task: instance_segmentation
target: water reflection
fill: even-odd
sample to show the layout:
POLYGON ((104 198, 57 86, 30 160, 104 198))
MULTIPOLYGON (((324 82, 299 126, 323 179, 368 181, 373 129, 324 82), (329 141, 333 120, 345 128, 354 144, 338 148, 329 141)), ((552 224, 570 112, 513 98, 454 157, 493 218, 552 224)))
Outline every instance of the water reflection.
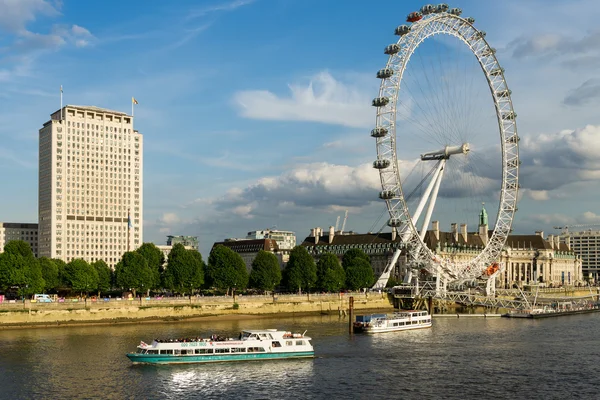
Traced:
POLYGON ((495 318, 434 318, 432 328, 372 335, 348 335, 348 321, 335 316, 283 317, 234 321, 224 320, 81 327, 8 330, 0 331, 0 383, 2 398, 19 399, 46 398, 164 399, 221 398, 249 399, 264 398, 282 399, 387 398, 475 398, 485 394, 485 398, 597 398, 596 378, 600 373, 600 350, 596 344, 597 332, 600 328, 600 313, 543 320, 515 320, 495 318), (170 337, 207 336, 213 333, 234 335, 241 330, 271 328, 301 331, 307 329, 315 347, 316 359, 260 361, 180 365, 134 365, 124 356, 142 340, 170 337))
POLYGON ((216 398, 247 396, 254 398, 266 397, 273 398, 278 398, 277 393, 283 389, 292 391, 298 387, 305 387, 312 382, 314 373, 313 359, 302 359, 300 360, 276 360, 267 362, 257 361, 249 361, 229 363, 196 364, 164 366, 143 366, 142 374, 153 377, 156 381, 157 390, 166 398, 192 398, 201 392, 203 397, 216 398))

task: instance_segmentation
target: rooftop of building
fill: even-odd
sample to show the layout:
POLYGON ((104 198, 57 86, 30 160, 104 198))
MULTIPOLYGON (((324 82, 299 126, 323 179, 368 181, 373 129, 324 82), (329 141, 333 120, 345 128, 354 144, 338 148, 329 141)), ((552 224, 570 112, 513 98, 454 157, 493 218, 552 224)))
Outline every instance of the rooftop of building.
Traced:
POLYGON ((0 227, 8 228, 25 229, 38 229, 38 224, 36 223, 16 223, 4 222, 0 222, 0 227))
MULTIPOLYGON (((80 110, 97 112, 98 113, 104 113, 118 115, 127 116, 131 116, 127 114, 127 113, 119 111, 109 109, 95 106, 81 105, 64 105, 63 109, 72 108, 80 110)), ((51 113, 54 114, 61 111, 61 109, 58 109, 55 113, 51 113)))
MULTIPOLYGON (((314 236, 309 236, 304 239, 302 246, 350 245, 388 243, 393 242, 400 242, 400 235, 396 235, 396 239, 392 240, 392 232, 387 233, 347 234, 334 234, 331 244, 329 241, 329 233, 320 236, 318 242, 314 236)), ((439 239, 435 231, 429 230, 426 234, 424 241, 430 249, 435 249, 438 245, 441 247, 454 247, 452 246, 482 248, 485 246, 481 236, 476 232, 467 232, 466 240, 462 233, 445 232, 439 231, 439 239)), ((509 235, 506 242, 506 246, 513 249, 519 249, 554 250, 567 252, 571 251, 566 243, 560 243, 558 248, 552 246, 549 240, 544 239, 541 235, 509 235)), ((493 231, 489 230, 487 235, 491 236, 493 231)))
POLYGON ((217 242, 213 244, 213 248, 218 245, 222 245, 230 248, 236 252, 240 253, 249 252, 258 252, 259 250, 272 251, 278 251, 279 249, 277 242, 272 239, 266 238, 264 239, 228 239, 222 242, 217 242))

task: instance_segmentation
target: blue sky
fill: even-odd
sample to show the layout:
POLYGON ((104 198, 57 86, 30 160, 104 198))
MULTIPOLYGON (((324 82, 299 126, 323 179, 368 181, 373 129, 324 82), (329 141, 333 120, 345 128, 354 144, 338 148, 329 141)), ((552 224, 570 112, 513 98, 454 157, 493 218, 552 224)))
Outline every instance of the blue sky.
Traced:
MULTIPOLYGON (((37 222, 37 130, 60 105, 59 86, 64 85, 64 103, 92 105, 130 112, 130 96, 136 96, 135 125, 144 136, 144 240, 162 244, 168 234, 199 235, 204 258, 214 242, 229 237, 243 237, 247 231, 272 227, 296 231, 300 242, 313 226, 329 227, 348 208, 347 230, 378 230, 383 205, 377 198, 380 180, 370 165, 377 155, 369 132, 375 121, 375 110, 369 105, 380 87, 374 73, 388 61, 382 48, 396 40, 392 30, 423 2, 404 1, 388 2, 301 0, 104 1, 0 0, 0 168, 2 172, 0 222, 37 222)), ((476 18, 476 26, 488 32, 486 39, 496 48, 512 92, 521 140, 521 198, 513 229, 520 234, 542 229, 549 233, 553 225, 600 222, 597 203, 600 143, 600 82, 596 72, 600 63, 599 10, 594 1, 512 1, 496 2, 466 1, 449 4, 476 18)), ((438 217, 460 223, 463 214, 438 217)), ((417 152, 403 160, 409 165, 418 156, 417 152)), ((450 214, 452 207, 440 208, 450 214)), ((486 178, 493 184, 493 173, 486 178)))

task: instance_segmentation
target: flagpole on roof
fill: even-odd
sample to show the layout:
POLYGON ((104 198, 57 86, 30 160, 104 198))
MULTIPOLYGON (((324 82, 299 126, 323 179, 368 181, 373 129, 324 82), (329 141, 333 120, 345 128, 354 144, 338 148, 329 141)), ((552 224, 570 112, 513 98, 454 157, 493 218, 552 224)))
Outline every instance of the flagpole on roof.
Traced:
POLYGON ((60 85, 60 118, 62 124, 63 116, 63 87, 64 86, 60 85))
MULTIPOLYGON (((128 213, 127 228, 127 252, 131 251, 130 250, 130 230, 132 223, 131 225, 130 209, 128 209, 128 213)), ((133 117, 133 113, 132 111, 132 115, 133 117)), ((132 107, 133 109, 133 104, 132 107)))

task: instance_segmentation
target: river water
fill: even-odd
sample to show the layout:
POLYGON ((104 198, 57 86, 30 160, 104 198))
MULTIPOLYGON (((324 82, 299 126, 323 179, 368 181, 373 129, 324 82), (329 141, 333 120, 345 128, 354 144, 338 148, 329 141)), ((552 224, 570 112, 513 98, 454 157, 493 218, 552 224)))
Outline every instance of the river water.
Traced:
POLYGON ((434 318, 432 329, 380 334, 372 336, 349 336, 347 321, 334 316, 283 317, 235 321, 207 321, 7 330, 0 331, 0 399, 284 399, 535 399, 598 398, 598 379, 600 372, 599 313, 537 320, 493 318, 434 318), (216 333, 236 335, 241 329, 277 328, 296 331, 307 330, 313 341, 317 357, 313 359, 163 366, 134 365, 124 356, 126 352, 133 351, 140 340, 150 341, 154 338, 204 336, 216 333))

